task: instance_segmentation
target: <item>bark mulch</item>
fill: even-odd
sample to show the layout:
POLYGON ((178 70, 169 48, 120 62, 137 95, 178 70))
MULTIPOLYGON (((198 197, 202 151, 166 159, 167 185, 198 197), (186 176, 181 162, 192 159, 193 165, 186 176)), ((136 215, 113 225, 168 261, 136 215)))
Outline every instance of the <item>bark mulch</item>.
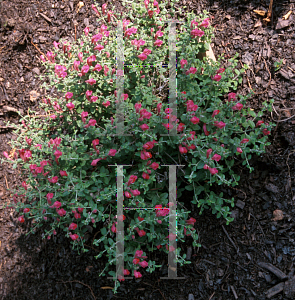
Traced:
MULTIPOLYGON (((295 93, 294 12, 286 21, 281 18, 290 11, 294 11, 295 0, 274 1, 271 21, 265 26, 261 17, 252 10, 268 10, 269 1, 250 1, 246 0, 218 1, 201 0, 197 1, 182 0, 178 5, 185 8, 185 12, 193 11, 198 13, 205 9, 210 13, 212 25, 216 28, 212 47, 216 57, 224 53, 227 59, 239 52, 241 63, 247 63, 250 67, 243 76, 243 82, 237 92, 246 95, 252 88, 255 92, 248 105, 257 112, 262 108, 262 102, 274 99, 274 111, 265 115, 265 121, 278 123, 270 137, 271 144, 264 155, 252 158, 250 163, 256 170, 250 174, 247 168, 237 163, 236 173, 242 177, 236 189, 217 185, 216 190, 224 192, 224 197, 235 197, 237 203, 233 209, 235 220, 227 227, 223 219, 218 219, 207 210, 199 217, 197 206, 187 203, 191 212, 190 216, 198 220, 195 226, 200 238, 201 248, 192 248, 190 238, 180 247, 191 256, 191 264, 182 267, 178 266, 177 275, 186 279, 164 280, 159 278, 167 275, 168 258, 162 255, 156 258, 163 267, 152 274, 143 271, 143 278, 128 280, 122 283, 117 294, 112 293, 113 281, 99 276, 108 258, 94 259, 100 249, 89 248, 89 252, 78 255, 61 232, 50 240, 42 240, 42 234, 46 226, 28 235, 30 224, 18 224, 16 212, 6 209, 0 210, 0 299, 53 299, 196 299, 225 300, 234 299, 294 299, 294 278, 295 240, 294 224, 295 185, 294 180, 295 142, 294 135, 295 93), (281 70, 275 71, 274 64, 283 59, 281 70)), ((39 56, 51 49, 54 41, 64 38, 79 38, 85 26, 92 25, 92 30, 97 26, 91 0, 83 0, 84 6, 77 12, 78 1, 58 0, 23 0, 5 1, 1 0, 0 8, 0 153, 12 151, 8 142, 17 137, 10 128, 5 127, 3 121, 19 122, 18 111, 25 115, 30 114, 29 108, 43 115, 39 105, 45 92, 40 87, 41 83, 34 74, 43 74, 46 70, 41 66, 39 56)), ((12 198, 6 188, 16 188, 22 181, 19 168, 13 169, 7 163, 0 165, 0 205, 12 198)), ((88 234, 88 246, 98 229, 88 234)), ((115 1, 117 9, 121 9, 120 1, 115 1)), ((98 6, 104 3, 94 2, 98 6)))

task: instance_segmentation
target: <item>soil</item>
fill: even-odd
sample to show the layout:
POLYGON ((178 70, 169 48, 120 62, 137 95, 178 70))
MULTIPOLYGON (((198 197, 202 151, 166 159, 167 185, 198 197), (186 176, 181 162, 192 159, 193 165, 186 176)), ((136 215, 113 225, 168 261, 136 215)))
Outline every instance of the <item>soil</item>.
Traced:
MULTIPOLYGON (((210 14, 210 20, 215 29, 212 48, 216 57, 224 53, 226 60, 238 52, 242 63, 247 63, 250 67, 243 76, 243 82, 236 91, 245 96, 252 88, 255 92, 247 104, 258 113, 264 101, 274 100, 274 111, 265 114, 264 120, 277 124, 270 136, 271 145, 266 148, 266 153, 258 157, 253 157, 250 162, 255 171, 250 174, 247 168, 239 164, 235 168, 241 179, 236 189, 218 185, 217 190, 223 191, 225 198, 235 197, 236 205, 233 210, 235 220, 227 226, 222 218, 218 219, 207 209, 200 217, 196 205, 191 205, 191 216, 197 220, 195 225, 202 248, 191 248, 190 238, 181 246, 184 252, 191 252, 191 264, 177 267, 177 275, 186 279, 164 280, 159 278, 167 275, 168 258, 162 255, 157 258, 162 267, 151 274, 143 271, 143 278, 123 281, 116 295, 112 292, 113 280, 98 276, 107 260, 93 258, 100 251, 91 247, 89 252, 78 255, 60 232, 50 240, 42 240, 43 227, 28 235, 30 224, 16 221, 19 215, 11 209, 0 209, 0 295, 1 299, 73 299, 208 299, 212 300, 233 299, 266 299, 271 296, 272 288, 279 284, 276 288, 279 292, 273 294, 272 299, 294 299, 294 282, 295 238, 294 225, 295 184, 294 179, 295 142, 294 135, 295 93, 294 10, 295 0, 274 1, 270 23, 263 24, 263 18, 253 10, 268 10, 269 1, 250 1, 246 0, 218 1, 201 0, 197 1, 183 0, 176 5, 183 8, 183 13, 193 11, 197 14, 206 9, 210 14), (275 71, 274 63, 283 59, 281 70, 275 71), (290 11, 291 15, 286 21, 281 18, 290 11)), ((21 0, 7 1, 1 0, 0 8, 0 153, 12 151, 8 142, 17 137, 11 128, 4 125, 5 120, 18 125, 20 118, 17 111, 24 115, 30 115, 30 110, 37 111, 39 115, 45 114, 39 106, 46 90, 39 87, 43 83, 34 76, 45 73, 45 69, 40 63, 40 55, 50 50, 54 41, 64 38, 80 37, 86 25, 97 26, 92 4, 99 6, 104 3, 83 0, 84 5, 77 14, 78 1, 21 0)), ((12 199, 9 190, 20 186, 23 179, 19 168, 13 169, 10 164, 4 163, 0 167, 0 205, 12 199)), ((115 1, 116 7, 120 12, 121 6, 120 1, 115 1)), ((96 230, 89 235, 89 241, 94 237, 96 230)), ((184 14, 176 16, 181 18, 184 14)))

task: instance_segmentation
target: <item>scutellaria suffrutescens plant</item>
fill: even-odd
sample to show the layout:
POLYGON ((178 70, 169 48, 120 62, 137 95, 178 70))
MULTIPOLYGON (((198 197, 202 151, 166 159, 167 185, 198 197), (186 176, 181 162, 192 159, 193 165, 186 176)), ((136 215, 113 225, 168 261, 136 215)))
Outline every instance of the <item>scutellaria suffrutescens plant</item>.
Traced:
MULTIPOLYGON (((116 220, 125 221, 125 241, 124 275, 132 274, 136 278, 140 278, 144 269, 152 273, 157 266, 155 261, 149 260, 146 252, 161 251, 168 253, 169 239, 176 239, 176 235, 169 233, 169 189, 167 183, 167 168, 161 165, 186 165, 184 169, 177 168, 177 242, 184 242, 187 235, 193 237, 193 246, 202 246, 197 243, 198 236, 193 226, 196 220, 190 216, 184 202, 179 201, 184 190, 192 191, 192 202, 202 211, 209 208, 219 217, 223 216, 229 224, 232 220, 229 206, 234 207, 234 199, 223 199, 223 193, 215 194, 210 188, 214 183, 236 186, 240 178, 232 170, 235 160, 242 159, 244 164, 252 171, 248 161, 253 153, 259 155, 264 152, 272 126, 259 119, 266 108, 271 110, 271 104, 264 103, 265 109, 256 114, 252 109, 246 107, 248 96, 237 95, 234 91, 242 79, 240 74, 245 70, 238 70, 236 56, 231 59, 228 67, 221 66, 221 56, 216 63, 207 58, 200 60, 195 57, 197 53, 206 51, 214 34, 206 11, 197 17, 191 12, 181 25, 177 25, 177 117, 173 113, 162 91, 168 85, 169 70, 157 66, 169 60, 168 36, 169 30, 166 4, 146 0, 142 3, 133 3, 128 16, 121 19, 103 3, 100 13, 98 7, 92 6, 99 19, 101 26, 91 35, 87 26, 78 42, 54 42, 53 50, 41 57, 43 65, 47 68, 50 86, 65 94, 62 98, 46 98, 41 105, 50 116, 42 123, 36 118, 30 119, 26 116, 21 119, 23 127, 16 141, 10 142, 16 150, 12 158, 4 151, 5 161, 13 163, 13 168, 20 164, 27 177, 18 191, 14 191, 13 200, 15 209, 23 214, 17 219, 22 223, 27 219, 34 219, 32 231, 49 221, 53 227, 43 235, 48 238, 56 234, 56 228, 62 228, 74 247, 85 251, 84 236, 88 224, 101 231, 92 244, 98 246, 102 243, 104 250, 96 258, 107 252, 110 261, 100 275, 116 273, 108 267, 116 263, 116 220), (116 105, 117 101, 116 78, 122 75, 122 70, 116 70, 116 28, 118 20, 123 20, 124 56, 125 60, 124 75, 125 133, 131 136, 113 136, 116 132, 116 105), (125 210, 124 215, 116 216, 116 168, 108 165, 131 164, 123 169, 124 179, 124 207, 144 209, 125 210), (160 136, 169 133, 169 118, 176 122, 178 136, 160 136)), ((177 260, 180 264, 189 263, 177 248, 177 260)), ((115 292, 123 278, 115 282, 115 292)))

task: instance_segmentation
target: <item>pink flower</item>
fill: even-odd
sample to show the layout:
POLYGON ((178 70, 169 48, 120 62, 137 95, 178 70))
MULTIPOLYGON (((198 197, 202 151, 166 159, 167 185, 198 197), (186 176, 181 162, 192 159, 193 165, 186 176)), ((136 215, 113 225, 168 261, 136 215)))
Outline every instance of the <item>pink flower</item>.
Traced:
MULTIPOLYGON (((115 233, 116 233, 116 228, 115 223, 113 223, 111 229, 112 232, 115 233)), ((117 222, 116 221, 116 223, 117 223, 117 222)))
POLYGON ((89 66, 87 65, 83 66, 81 69, 81 73, 82 75, 80 76, 84 76, 87 72, 88 74, 89 68, 89 66))
POLYGON ((137 176, 135 175, 131 175, 129 178, 127 185, 127 186, 131 186, 129 185, 132 184, 137 180, 137 176))
POLYGON ((186 147, 181 147, 183 146, 179 145, 179 149, 180 153, 184 153, 183 154, 187 153, 187 151, 186 147))
POLYGON ((217 74, 222 74, 225 70, 225 68, 221 68, 217 70, 216 73, 217 74))
POLYGON ((265 128, 262 130, 264 135, 269 135, 270 133, 269 129, 268 131, 267 128, 265 128))
POLYGON ((250 142, 249 141, 249 139, 245 138, 239 143, 242 144, 250 142))
POLYGON ((143 131, 150 129, 148 128, 150 127, 146 124, 141 124, 143 125, 139 126, 143 131))
POLYGON ((24 223, 25 221, 24 216, 20 216, 18 219, 18 220, 20 223, 24 223))
POLYGON ((238 148, 236 149, 238 153, 242 153, 243 152, 241 148, 240 147, 236 147, 238 148))
POLYGON ((236 104, 236 105, 231 108, 234 110, 239 110, 239 111, 243 108, 243 104, 239 103, 236 104))
POLYGON ((66 211, 63 209, 61 209, 56 212, 61 216, 62 216, 66 215, 66 211))
POLYGON ((105 64, 104 67, 104 75, 107 76, 107 74, 109 70, 109 69, 105 64))
POLYGON ((100 44, 99 44, 93 49, 96 50, 100 51, 104 49, 104 47, 100 44))
POLYGON ((146 268, 148 266, 148 262, 144 261, 140 262, 139 261, 139 265, 144 268, 146 268))
POLYGON ((188 221, 187 219, 186 222, 188 225, 194 225, 194 224, 196 221, 197 220, 191 217, 188 221))
POLYGON ((159 166, 159 164, 155 162, 154 162, 149 166, 154 170, 156 170, 159 166))
POLYGON ((174 248, 171 244, 169 248, 167 243, 166 246, 167 251, 172 252, 176 249, 174 248))
POLYGON ((75 240, 79 238, 80 237, 76 234, 72 234, 74 235, 70 235, 70 238, 73 240, 75 240))
POLYGON ((110 149, 108 155, 111 156, 115 156, 115 155, 117 151, 118 150, 113 149, 110 149))
POLYGON ((71 110, 75 108, 75 105, 73 103, 70 103, 66 104, 66 107, 70 110, 71 110))
POLYGON ((56 49, 58 49, 58 47, 60 43, 58 43, 55 41, 54 40, 53 44, 56 49))
POLYGON ((148 180, 150 177, 147 173, 143 172, 142 175, 143 179, 144 179, 148 180))
POLYGON ((140 261, 140 259, 138 258, 134 258, 132 262, 134 263, 132 264, 136 264, 135 265, 139 263, 140 261))
POLYGON ((73 93, 69 92, 68 91, 65 95, 65 98, 68 100, 72 98, 73 97, 73 93))
POLYGON ((140 156, 142 160, 146 160, 150 158, 152 158, 152 154, 151 153, 144 150, 142 151, 141 152, 140 156))
POLYGON ((158 39, 154 42, 154 46, 155 45, 158 47, 160 47, 163 43, 164 42, 158 39))
POLYGON ((216 80, 218 83, 221 79, 222 78, 221 75, 217 74, 212 78, 215 82, 216 80))
POLYGON ((218 170, 215 168, 210 168, 209 166, 209 172, 213 175, 218 173, 218 170))
POLYGON ((221 156, 217 154, 214 154, 212 158, 210 159, 217 161, 218 162, 221 158, 221 156))
POLYGON ((258 127, 265 122, 261 120, 256 123, 256 127, 258 127))
POLYGON ((229 93, 228 95, 228 99, 229 103, 231 100, 235 101, 236 99, 236 93, 229 93))
POLYGON ((212 118, 213 118, 217 115, 218 115, 220 111, 218 110, 214 110, 212 114, 212 118))
POLYGON ((58 176, 54 176, 54 178, 53 176, 51 180, 49 177, 48 181, 52 183, 57 183, 58 179, 58 176))
POLYGON ((89 78, 91 79, 84 81, 90 84, 91 85, 95 84, 96 82, 96 80, 92 78, 89 78))
POLYGON ((79 52, 78 55, 79 60, 82 62, 83 62, 82 57, 83 57, 83 53, 81 52, 79 52))
POLYGON ((183 69, 185 67, 183 66, 188 64, 187 60, 183 59, 180 61, 181 67, 183 69))
POLYGON ((90 126, 95 126, 96 124, 96 120, 94 119, 90 119, 88 125, 87 125, 83 127, 88 128, 90 126))
POLYGON ((94 5, 93 3, 92 5, 92 9, 96 12, 94 13, 98 14, 99 17, 100 15, 100 14, 97 10, 97 9, 94 5))
POLYGON ((61 169, 60 174, 62 176, 68 176, 67 172, 66 171, 62 171, 61 169))
POLYGON ((214 124, 214 126, 218 127, 220 129, 224 128, 226 125, 224 122, 220 121, 221 122, 215 121, 214 124))
POLYGON ((26 213, 27 213, 31 210, 29 208, 25 208, 23 212, 26 213))
POLYGON ((207 28, 209 25, 209 21, 208 23, 209 18, 206 18, 206 20, 205 18, 199 26, 202 27, 207 28))
POLYGON ((73 223, 71 223, 69 227, 68 226, 69 230, 75 230, 77 228, 77 224, 73 223))
POLYGON ((191 34, 193 37, 194 38, 198 36, 198 37, 202 37, 204 35, 204 31, 197 29, 193 29, 191 32, 191 34))
POLYGON ((76 219, 80 219, 81 217, 81 215, 79 213, 75 212, 74 215, 75 220, 76 219))
POLYGON ((124 191, 126 192, 124 193, 126 198, 131 198, 132 196, 128 191, 124 191))
POLYGON ((99 73, 102 69, 102 66, 98 64, 96 64, 93 70, 94 71, 98 71, 99 73))
POLYGON ((56 208, 56 209, 60 208, 62 204, 60 203, 62 202, 56 201, 55 202, 52 206, 52 208, 56 208))
POLYGON ((134 274, 135 278, 141 278, 142 276, 142 274, 141 273, 136 271, 137 270, 134 270, 134 274))
POLYGON ((85 36, 88 36, 89 31, 89 27, 87 27, 83 30, 85 34, 85 36))
POLYGON ((141 237, 146 235, 146 232, 143 230, 139 230, 138 233, 139 236, 141 237))
POLYGON ((93 65, 91 64, 96 60, 96 56, 95 55, 91 55, 91 56, 87 58, 87 63, 89 67, 93 65))
POLYGON ((45 196, 47 197, 48 204, 51 205, 51 200, 49 199, 52 199, 54 195, 53 193, 49 193, 45 196))
POLYGON ((124 269, 124 275, 130 275, 130 271, 126 269, 124 269))
POLYGON ((107 108, 109 105, 110 107, 110 101, 108 101, 101 104, 103 105, 107 108))
POLYGON ((194 124, 198 124, 200 120, 198 119, 200 118, 198 118, 194 116, 195 117, 193 117, 189 120, 194 124))
POLYGON ((147 54, 146 56, 143 52, 142 54, 138 55, 138 58, 143 61, 146 59, 147 59, 147 54))
POLYGON ((208 159, 213 150, 211 148, 207 150, 206 155, 207 159, 208 159))

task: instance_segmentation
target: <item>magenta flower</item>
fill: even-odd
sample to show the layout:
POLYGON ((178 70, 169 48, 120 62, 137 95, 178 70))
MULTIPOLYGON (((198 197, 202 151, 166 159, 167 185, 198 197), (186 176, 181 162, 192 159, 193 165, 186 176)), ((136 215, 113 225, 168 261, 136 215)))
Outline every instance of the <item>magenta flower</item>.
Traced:
POLYGON ((86 65, 82 67, 81 72, 82 76, 83 76, 89 71, 89 67, 90 66, 86 65))
POLYGON ((90 102, 95 103, 98 99, 98 97, 96 96, 92 96, 90 100, 90 102))
POLYGON ((243 108, 243 104, 239 103, 236 104, 236 105, 231 108, 234 110, 239 110, 239 111, 243 108))
POLYGON ((65 98, 68 100, 72 98, 73 97, 73 93, 69 92, 68 91, 65 95, 65 98))
POLYGON ((208 136, 210 134, 208 130, 206 128, 206 124, 203 125, 203 130, 206 136, 208 136))
POLYGON ((70 102, 71 103, 66 104, 66 107, 70 110, 74 109, 75 105, 74 104, 70 102))
POLYGON ((94 85, 96 82, 96 80, 92 78, 89 78, 91 79, 84 81, 91 85, 94 85))
POLYGON ((221 75, 217 74, 212 78, 215 82, 216 80, 218 83, 221 79, 222 78, 221 75))
POLYGON ((56 49, 60 49, 58 47, 60 43, 58 43, 55 41, 54 40, 53 44, 56 49))
POLYGON ((62 216, 61 217, 66 215, 66 212, 63 208, 59 210, 56 212, 60 215, 58 216, 62 216))
POLYGON ((104 65, 104 74, 106 77, 109 70, 110 69, 106 66, 108 65, 104 65))
POLYGON ((104 49, 105 48, 101 45, 99 44, 93 49, 96 50, 100 51, 104 49))
POLYGON ((180 61, 181 67, 182 68, 183 68, 185 67, 183 66, 188 64, 187 60, 183 59, 180 61))
POLYGON ((52 206, 51 208, 56 208, 56 209, 60 208, 62 204, 60 203, 62 202, 56 201, 55 202, 52 206))
POLYGON ((215 121, 214 122, 214 126, 218 127, 220 129, 224 128, 226 125, 224 122, 220 121, 221 122, 215 121))
POLYGON ((149 126, 146 124, 143 124, 139 127, 144 131, 149 129, 149 126))
POLYGON ((142 274, 141 273, 136 271, 137 270, 134 270, 134 274, 135 278, 141 278, 142 276, 142 274))
POLYGON ((217 74, 222 74, 225 70, 225 68, 221 68, 217 70, 216 73, 217 74))
POLYGON ((137 181, 137 176, 135 175, 131 175, 129 178, 127 185, 127 186, 131 186, 129 185, 135 183, 136 179, 137 181))
POLYGON ((197 220, 191 217, 188 221, 187 219, 186 222, 188 225, 194 225, 194 224, 196 221, 197 220))
POLYGON ((91 44, 92 42, 95 46, 96 42, 97 42, 102 39, 102 34, 99 33, 99 34, 94 35, 91 40, 91 44))
POLYGON ((87 125, 83 127, 88 128, 90 126, 95 126, 96 124, 96 120, 94 119, 90 119, 88 125, 87 125))
POLYGON ((74 235, 70 235, 70 238, 73 240, 75 240, 79 238, 80 237, 76 234, 72 234, 74 235))
POLYGON ((103 105, 107 108, 110 104, 110 101, 108 101, 104 103, 101 104, 103 105))
POLYGON ((202 27, 207 28, 209 25, 209 21, 208 23, 209 18, 206 18, 206 20, 205 18, 199 26, 202 27))
POLYGON ((50 179, 49 177, 48 181, 51 183, 57 183, 58 179, 58 176, 55 176, 50 179))
POLYGON ((218 114, 219 114, 220 111, 218 110, 214 110, 212 114, 212 118, 213 118, 218 114))
POLYGON ((189 120, 194 124, 198 124, 200 120, 198 119, 200 118, 198 118, 194 116, 195 117, 193 117, 189 120))
POLYGON ((209 173, 210 171, 211 175, 214 175, 218 173, 218 170, 215 168, 210 168, 209 166, 209 173))
POLYGON ((139 261, 139 265, 144 268, 146 268, 148 266, 148 262, 144 261, 140 262, 139 261))
POLYGON ((154 42, 154 46, 155 45, 159 47, 163 44, 163 41, 162 41, 158 39, 154 42))
POLYGON ((87 62, 88 66, 92 66, 92 63, 96 60, 96 56, 94 55, 91 56, 87 58, 87 62))
POLYGON ((146 56, 143 52, 142 54, 138 55, 138 58, 143 61, 146 59, 147 59, 147 54, 146 56))
POLYGON ((145 50, 144 48, 143 54, 147 55, 148 56, 152 51, 151 50, 146 48, 145 50))
POLYGON ((79 52, 78 55, 79 60, 82 62, 83 62, 82 57, 83 57, 83 53, 81 52, 79 52))
POLYGON ((236 147, 238 148, 236 149, 238 153, 242 153, 243 152, 241 148, 240 147, 236 147))
POLYGON ((217 161, 218 162, 221 158, 221 156, 217 154, 214 154, 212 158, 210 159, 217 161))
POLYGON ((228 95, 228 99, 229 103, 231 100, 235 101, 236 99, 236 93, 229 93, 228 95))
POLYGON ((115 155, 117 151, 118 150, 113 149, 110 149, 108 155, 111 156, 115 156, 115 155))
POLYGON ((239 143, 242 144, 250 142, 249 141, 249 139, 245 138, 239 143))
POLYGON ((66 171, 62 171, 61 169, 60 174, 62 176, 68 176, 67 172, 66 171))
POLYGON ((71 223, 69 227, 68 226, 69 230, 75 230, 77 228, 77 224, 73 223, 71 223))
POLYGON ((133 195, 133 196, 137 196, 140 195, 140 191, 138 189, 134 190, 132 190, 130 189, 133 195))
POLYGON ((193 29, 191 32, 191 34, 193 37, 194 38, 198 36, 198 37, 202 37, 204 35, 204 31, 197 29, 193 29))
POLYGON ((89 27, 87 27, 83 30, 85 34, 85 36, 88 36, 89 31, 89 27))
POLYGON ((208 159, 213 150, 211 148, 207 150, 206 155, 207 159, 208 159))
POLYGON ((98 64, 96 64, 93 70, 94 71, 98 71, 99 73, 102 69, 102 66, 98 64))

